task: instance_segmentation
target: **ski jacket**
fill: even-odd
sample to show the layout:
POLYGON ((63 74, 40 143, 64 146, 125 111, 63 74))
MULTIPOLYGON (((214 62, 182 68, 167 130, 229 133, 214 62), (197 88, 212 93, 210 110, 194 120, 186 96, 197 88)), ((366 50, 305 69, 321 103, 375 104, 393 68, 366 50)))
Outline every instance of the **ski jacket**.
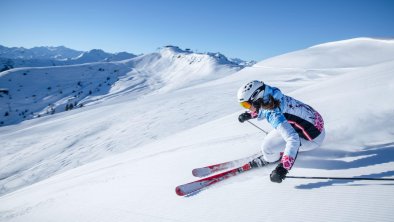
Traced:
POLYGON ((286 142, 286 146, 281 161, 286 169, 290 170, 294 162, 301 144, 300 138, 311 141, 315 138, 320 135, 324 127, 324 122, 320 114, 311 107, 289 96, 284 95, 278 88, 265 85, 264 93, 262 96, 264 102, 269 102, 269 96, 272 95, 274 99, 280 101, 280 107, 276 108, 273 110, 260 109, 257 115, 257 119, 260 120, 266 119, 276 130, 278 130, 286 142))

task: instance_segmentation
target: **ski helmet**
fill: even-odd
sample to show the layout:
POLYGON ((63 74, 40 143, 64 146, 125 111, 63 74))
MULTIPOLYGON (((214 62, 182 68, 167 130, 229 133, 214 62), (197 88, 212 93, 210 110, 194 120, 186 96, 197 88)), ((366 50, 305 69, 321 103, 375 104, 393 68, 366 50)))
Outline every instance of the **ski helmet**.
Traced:
POLYGON ((244 102, 253 101, 259 97, 259 95, 263 94, 265 86, 263 81, 254 80, 239 88, 237 95, 238 101, 239 103, 244 102))

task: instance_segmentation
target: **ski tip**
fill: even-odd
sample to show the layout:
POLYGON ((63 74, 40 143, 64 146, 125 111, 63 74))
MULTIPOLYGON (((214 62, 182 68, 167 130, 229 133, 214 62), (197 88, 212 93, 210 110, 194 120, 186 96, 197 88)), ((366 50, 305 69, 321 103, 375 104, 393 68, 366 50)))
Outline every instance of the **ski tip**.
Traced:
POLYGON ((175 191, 177 195, 182 196, 186 195, 179 186, 175 188, 175 191))
POLYGON ((205 168, 195 168, 197 169, 193 169, 192 172, 193 176, 202 178, 203 177, 207 176, 213 173, 214 172, 209 169, 205 168))
POLYGON ((201 177, 200 173, 199 175, 199 170, 197 169, 193 169, 192 171, 192 175, 196 177, 201 177))

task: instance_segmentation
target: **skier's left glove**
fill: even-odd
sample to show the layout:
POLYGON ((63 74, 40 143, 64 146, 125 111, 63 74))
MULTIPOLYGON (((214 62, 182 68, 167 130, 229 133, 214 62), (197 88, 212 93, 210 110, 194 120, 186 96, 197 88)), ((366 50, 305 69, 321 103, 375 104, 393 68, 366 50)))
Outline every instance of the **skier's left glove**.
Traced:
POLYGON ((245 121, 252 119, 252 115, 250 113, 246 112, 241 114, 240 114, 238 118, 239 122, 243 123, 245 121))
POLYGON ((270 175, 270 178, 272 182, 281 183, 285 178, 288 172, 288 170, 284 168, 282 163, 279 163, 277 167, 274 169, 270 175))

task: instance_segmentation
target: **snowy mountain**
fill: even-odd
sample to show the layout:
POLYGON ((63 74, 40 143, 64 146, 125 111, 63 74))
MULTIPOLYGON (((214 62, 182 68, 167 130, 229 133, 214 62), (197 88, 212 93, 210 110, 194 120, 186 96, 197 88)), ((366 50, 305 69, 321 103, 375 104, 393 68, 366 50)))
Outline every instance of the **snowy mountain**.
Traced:
MULTIPOLYGON (((26 120, 70 110, 90 105, 107 99, 116 97, 120 94, 128 94, 130 99, 137 98, 142 95, 156 91, 166 91, 192 85, 226 76, 245 67, 229 60, 221 54, 200 54, 182 50, 177 47, 164 47, 160 51, 116 62, 103 62, 89 63, 93 61, 100 61, 108 58, 108 54, 101 50, 94 50, 80 55, 76 60, 84 64, 67 66, 24 68, 17 68, 2 72, 0 76, 0 126, 14 124, 26 120)), ((118 54, 116 58, 124 58, 126 55, 118 54)))
MULTIPOLYGON (((219 183, 191 197, 181 198, 175 194, 174 189, 177 185, 195 180, 190 172, 193 168, 251 155, 259 151, 259 147, 265 135, 250 124, 238 122, 237 117, 243 111, 236 101, 236 92, 239 86, 253 79, 260 79, 271 85, 280 87, 283 92, 314 106, 324 117, 327 135, 323 146, 316 150, 299 154, 296 162, 289 175, 313 176, 376 177, 394 177, 393 166, 394 105, 386 95, 394 94, 394 51, 387 50, 394 41, 362 38, 329 43, 273 58, 231 74, 225 74, 215 77, 200 74, 190 81, 182 82, 182 75, 172 74, 168 70, 194 64, 198 61, 215 61, 211 58, 182 52, 180 56, 173 48, 165 48, 155 53, 112 64, 127 68, 131 65, 133 74, 120 76, 119 85, 110 89, 119 92, 116 96, 102 98, 99 104, 23 122, 19 124, 0 128, 0 139, 3 144, 0 154, 0 221, 229 221, 393 221, 392 200, 394 196, 393 182, 378 181, 322 180, 286 179, 281 185, 269 182, 269 174, 274 166, 255 170, 219 183), (133 97, 137 90, 127 83, 134 80, 137 73, 152 76, 149 81, 143 82, 150 92, 133 97), (357 55, 367 55, 371 51, 384 53, 375 54, 363 63, 357 55), (354 58, 339 59, 344 53, 354 58)), ((266 122, 253 122, 265 130, 272 130, 266 122)), ((23 77, 23 72, 9 70, 6 74, 16 72, 23 77)), ((107 72, 112 67, 103 67, 107 72)))
POLYGON ((65 63, 68 64, 80 64, 84 63, 101 62, 105 61, 106 62, 115 61, 119 61, 129 59, 130 59, 137 56, 134 55, 126 52, 114 53, 116 54, 107 53, 102 50, 98 49, 94 49, 87 52, 84 52, 78 56, 70 59, 65 63))
POLYGON ((10 48, 0 45, 0 72, 13 68, 24 67, 35 67, 56 66, 80 64, 85 63, 98 62, 119 61, 135 57, 135 55, 126 52, 114 53, 114 54, 105 52, 99 49, 95 49, 85 52, 70 49, 63 46, 55 47, 35 47, 28 49, 21 47, 12 47, 10 48))

